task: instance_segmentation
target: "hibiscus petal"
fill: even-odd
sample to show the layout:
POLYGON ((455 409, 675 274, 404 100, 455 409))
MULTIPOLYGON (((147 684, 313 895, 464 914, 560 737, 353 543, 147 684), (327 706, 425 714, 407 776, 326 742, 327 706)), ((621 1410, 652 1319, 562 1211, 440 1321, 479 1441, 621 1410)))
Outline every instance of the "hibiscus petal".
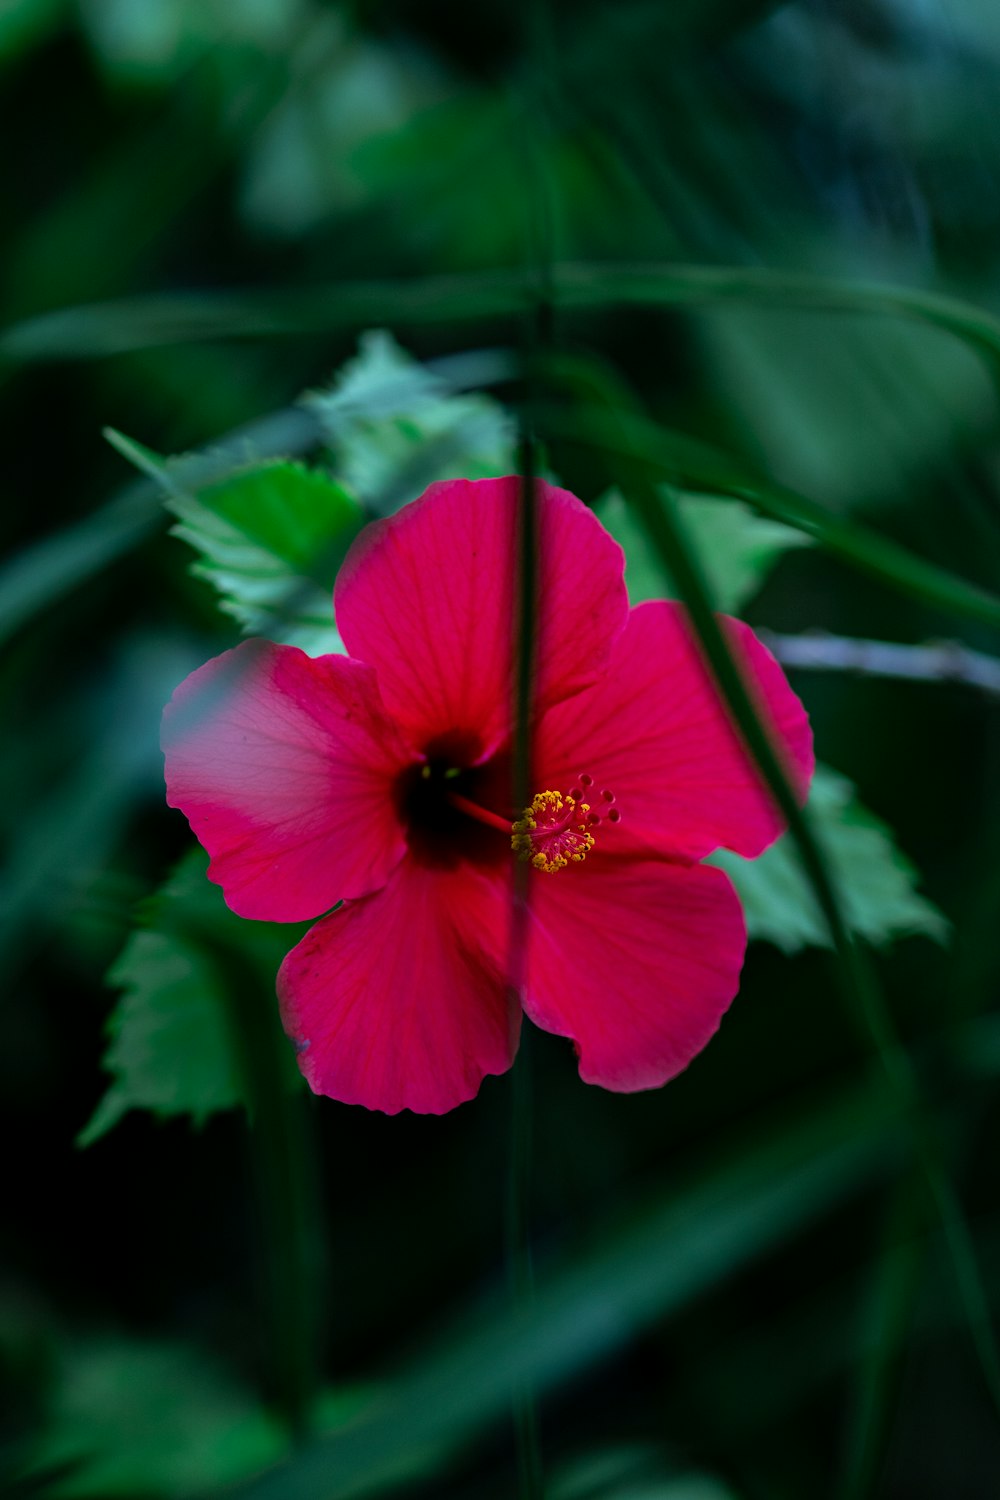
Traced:
POLYGON ((521 1012, 507 997, 503 947, 509 928, 506 881, 487 878, 469 867, 436 871, 407 858, 376 895, 350 902, 317 924, 288 955, 278 975, 278 990, 285 1028, 299 1048, 299 1066, 314 1092, 393 1114, 407 1108, 418 1113, 440 1114, 475 1096, 484 1076, 507 1071, 516 1051, 521 1012))
POLYGON ((709 866, 603 859, 595 852, 584 866, 532 877, 526 1013, 543 1029, 575 1040, 582 1080, 624 1093, 658 1086, 680 1072, 710 1040, 737 989, 746 941, 742 909, 725 873, 709 866))
MULTIPOLYGON (((722 846, 750 858, 759 854, 783 831, 783 820, 741 741, 709 673, 684 609, 678 604, 656 601, 634 607, 601 682, 572 700, 553 707, 541 723, 536 750, 538 784, 565 791, 585 772, 595 777, 593 801, 605 787, 614 793, 622 822, 597 830, 602 848, 627 853, 658 852, 695 860, 722 846)), ((798 792, 804 799, 815 764, 807 714, 776 661, 745 623, 723 617, 726 634, 798 792)))
MULTIPOLYGON (((335 598, 338 625, 350 653, 375 667, 385 704, 421 749, 446 736, 476 745, 482 757, 509 737, 512 711, 517 562, 517 521, 522 481, 511 478, 478 481, 456 480, 432 485, 420 499, 388 519, 371 524, 352 547, 337 579, 335 598)), ((622 551, 587 508, 568 491, 539 485, 539 573, 535 687, 539 709, 570 695, 596 679, 627 616, 622 551)))
POLYGON ((211 858, 209 877, 223 887, 228 905, 241 916, 274 921, 294 921, 315 918, 343 898, 379 889, 406 850, 392 791, 402 766, 413 760, 381 704, 374 674, 368 666, 333 655, 311 660, 300 649, 250 639, 204 665, 180 684, 164 714, 162 736, 169 804, 182 810, 211 858))

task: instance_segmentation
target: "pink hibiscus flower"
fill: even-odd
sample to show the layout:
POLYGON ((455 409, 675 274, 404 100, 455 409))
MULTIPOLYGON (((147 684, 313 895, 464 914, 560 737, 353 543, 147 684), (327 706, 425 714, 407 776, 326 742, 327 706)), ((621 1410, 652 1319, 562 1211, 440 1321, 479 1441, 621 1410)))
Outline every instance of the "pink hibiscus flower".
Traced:
MULTIPOLYGON (((712 1036, 737 989, 746 939, 741 907, 726 874, 699 861, 720 846, 755 857, 781 833, 781 821, 726 714, 680 605, 664 601, 628 606, 621 550, 588 509, 564 489, 538 486, 538 597, 532 761, 538 791, 528 809, 511 806, 516 541, 519 479, 438 483, 396 515, 367 527, 352 547, 335 585, 336 618, 349 654, 310 658, 296 648, 251 639, 206 664, 180 685, 163 718, 168 802, 184 811, 232 910, 244 917, 281 922, 320 918, 284 961, 277 980, 283 1020, 312 1090, 383 1111, 443 1112, 475 1095, 485 1075, 506 1071, 516 1052, 521 1016, 509 983, 514 858, 529 864, 521 995, 526 1013, 541 1028, 573 1039, 583 1080, 624 1092, 659 1086, 683 1069, 712 1036)), ((813 767, 809 721, 775 661, 744 624, 730 619, 725 630, 797 787, 804 796, 813 767)))

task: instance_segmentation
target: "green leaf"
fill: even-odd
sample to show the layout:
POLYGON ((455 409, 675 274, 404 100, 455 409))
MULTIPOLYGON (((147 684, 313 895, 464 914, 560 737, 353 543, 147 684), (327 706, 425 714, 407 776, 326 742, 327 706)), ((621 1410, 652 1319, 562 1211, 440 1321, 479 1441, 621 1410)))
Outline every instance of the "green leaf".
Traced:
POLYGON ((306 397, 306 406, 318 416, 333 451, 335 474, 374 511, 388 512, 418 495, 433 481, 451 477, 480 478, 512 473, 516 468, 514 428, 501 405, 485 395, 458 394, 448 380, 414 360, 385 331, 375 330, 362 335, 358 357, 344 365, 331 390, 306 397))
MULTIPOLYGON (((717 609, 734 613, 758 592, 774 565, 787 550, 811 544, 811 538, 787 525, 756 514, 744 503, 704 495, 684 494, 677 497, 678 509, 702 561, 717 609)), ((634 604, 650 599, 678 596, 675 588, 665 582, 664 568, 650 545, 647 534, 631 513, 620 491, 612 490, 594 507, 599 517, 626 552, 626 580, 630 601, 634 604)))
POLYGON ((210 1363, 200 1351, 177 1344, 133 1344, 121 1339, 97 1339, 71 1345, 63 1351, 48 1428, 38 1443, 33 1466, 69 1470, 56 1478, 49 1492, 63 1499, 123 1495, 169 1496, 200 1491, 247 1476, 282 1457, 287 1448, 280 1427, 228 1373, 210 1363))
POLYGON ((237 619, 247 634, 257 634, 319 654, 342 649, 333 621, 332 586, 341 560, 364 520, 359 504, 342 486, 324 474, 293 462, 271 461, 237 473, 191 493, 183 490, 167 494, 166 505, 180 520, 171 531, 202 554, 192 571, 210 582, 220 595, 220 608, 237 619))
MULTIPOLYGON (((808 803, 823 846, 842 893, 849 925, 856 934, 874 944, 884 944, 897 937, 920 934, 941 942, 946 941, 950 926, 940 912, 915 889, 916 872, 894 844, 889 829, 857 801, 851 782, 834 770, 818 766, 808 803)), ((751 938, 767 940, 789 953, 807 946, 829 946, 828 929, 789 836, 785 835, 756 860, 748 861, 728 851, 718 851, 710 860, 728 872, 741 898, 751 938)))
MULTIPOLYGON (((28 1464, 28 1472, 53 1474, 45 1491, 61 1500, 139 1495, 160 1497, 199 1494, 250 1476, 287 1455, 289 1445, 280 1423, 231 1372, 194 1347, 177 1342, 139 1342, 111 1336, 72 1340, 62 1348, 46 1427, 36 1444, 28 1464)), ((318 1402, 315 1425, 320 1432, 335 1431, 352 1417, 369 1395, 363 1388, 327 1389, 318 1402)))
MULTIPOLYGON (((148 1109, 162 1118, 187 1113, 198 1123, 211 1113, 246 1101, 239 1046, 234 1045, 231 1014, 218 964, 219 951, 233 950, 261 976, 261 987, 271 986, 282 958, 305 929, 298 926, 246 922, 228 910, 218 887, 206 880, 206 855, 196 847, 181 861, 160 891, 146 905, 143 928, 133 933, 108 975, 109 983, 124 991, 107 1025, 111 1040, 103 1061, 114 1080, 78 1140, 85 1147, 109 1131, 132 1108, 148 1109)), ((258 996, 244 996, 243 1003, 254 1003, 258 996)))

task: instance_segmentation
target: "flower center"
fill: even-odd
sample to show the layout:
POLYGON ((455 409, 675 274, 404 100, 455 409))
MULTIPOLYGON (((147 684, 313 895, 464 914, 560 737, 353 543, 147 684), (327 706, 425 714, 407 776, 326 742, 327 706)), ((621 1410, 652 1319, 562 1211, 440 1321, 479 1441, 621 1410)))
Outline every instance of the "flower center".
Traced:
POLYGON ((582 773, 567 791, 540 791, 516 821, 510 821, 510 756, 499 755, 486 762, 478 762, 479 747, 472 737, 453 733, 428 746, 421 761, 407 767, 397 780, 395 794, 411 855, 419 864, 452 869, 464 860, 485 868, 506 862, 508 846, 518 858, 549 874, 582 861, 593 847, 601 823, 616 824, 621 819, 611 790, 596 791, 593 777, 582 773))
POLYGON ((536 794, 530 805, 511 826, 511 847, 518 859, 543 872, 554 873, 572 863, 581 863, 595 844, 595 831, 605 818, 612 823, 620 822, 620 813, 613 806, 614 794, 607 790, 600 792, 601 812, 584 798, 592 795, 593 778, 582 774, 577 785, 565 792, 546 790, 536 794))
POLYGON ((510 821, 484 812, 492 806, 503 805, 509 782, 509 770, 496 756, 488 765, 480 762, 480 746, 473 736, 455 733, 440 738, 426 747, 422 761, 406 768, 398 777, 394 790, 396 803, 405 829, 410 852, 417 863, 434 868, 454 868, 464 860, 480 867, 502 866, 509 857, 504 836, 509 837, 510 821), (475 808, 477 816, 469 816, 468 807, 475 808))

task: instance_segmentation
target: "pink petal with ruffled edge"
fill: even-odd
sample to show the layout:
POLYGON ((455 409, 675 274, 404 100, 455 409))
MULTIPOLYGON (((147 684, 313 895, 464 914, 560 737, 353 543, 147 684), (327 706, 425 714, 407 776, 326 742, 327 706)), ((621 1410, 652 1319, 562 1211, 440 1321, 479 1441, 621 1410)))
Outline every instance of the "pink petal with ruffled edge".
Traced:
MULTIPOLYGON (((508 739, 511 728, 517 571, 517 523, 522 481, 514 477, 492 480, 455 480, 432 485, 418 501, 365 529, 348 554, 335 586, 337 623, 351 654, 375 667, 386 706, 420 748, 451 732, 470 738, 485 756, 508 739)), ((540 708, 567 697, 597 678, 628 615, 621 550, 588 509, 567 491, 540 483, 536 701, 540 708)))
POLYGON ((582 1080, 622 1093, 658 1087, 684 1069, 711 1038, 736 992, 747 938, 740 903, 725 873, 709 866, 603 859, 595 852, 584 865, 549 874, 532 875, 526 1013, 543 1029, 575 1040, 582 1080))
POLYGON ((211 856, 209 877, 223 887, 228 905, 242 917, 294 922, 316 917, 342 899, 379 889, 406 850, 392 791, 398 772, 415 757, 404 745, 381 704, 373 671, 363 664, 334 656, 311 659, 297 648, 251 640, 209 662, 182 682, 164 713, 162 739, 166 765, 167 801, 185 813, 196 836, 211 856))
POLYGON ((300 1068, 314 1092, 393 1114, 405 1108, 420 1113, 440 1114, 475 1096, 484 1076, 507 1071, 516 1051, 521 1012, 509 999, 504 976, 504 949, 509 929, 507 882, 492 880, 464 865, 451 870, 432 869, 406 859, 377 894, 346 905, 317 924, 284 960, 277 981, 285 1029, 298 1045, 300 1068))
MULTIPOLYGON (((753 858, 780 835, 784 823, 739 738, 705 664, 681 605, 656 600, 633 608, 600 684, 549 711, 541 724, 536 747, 536 778, 538 785, 566 791, 584 772, 595 777, 592 801, 600 809, 599 791, 613 790, 622 822, 599 829, 597 836, 605 851, 634 855, 659 852, 696 861, 720 846, 753 858)), ((745 623, 724 617, 723 626, 803 801, 814 767, 811 732, 805 711, 778 664, 745 623)))

